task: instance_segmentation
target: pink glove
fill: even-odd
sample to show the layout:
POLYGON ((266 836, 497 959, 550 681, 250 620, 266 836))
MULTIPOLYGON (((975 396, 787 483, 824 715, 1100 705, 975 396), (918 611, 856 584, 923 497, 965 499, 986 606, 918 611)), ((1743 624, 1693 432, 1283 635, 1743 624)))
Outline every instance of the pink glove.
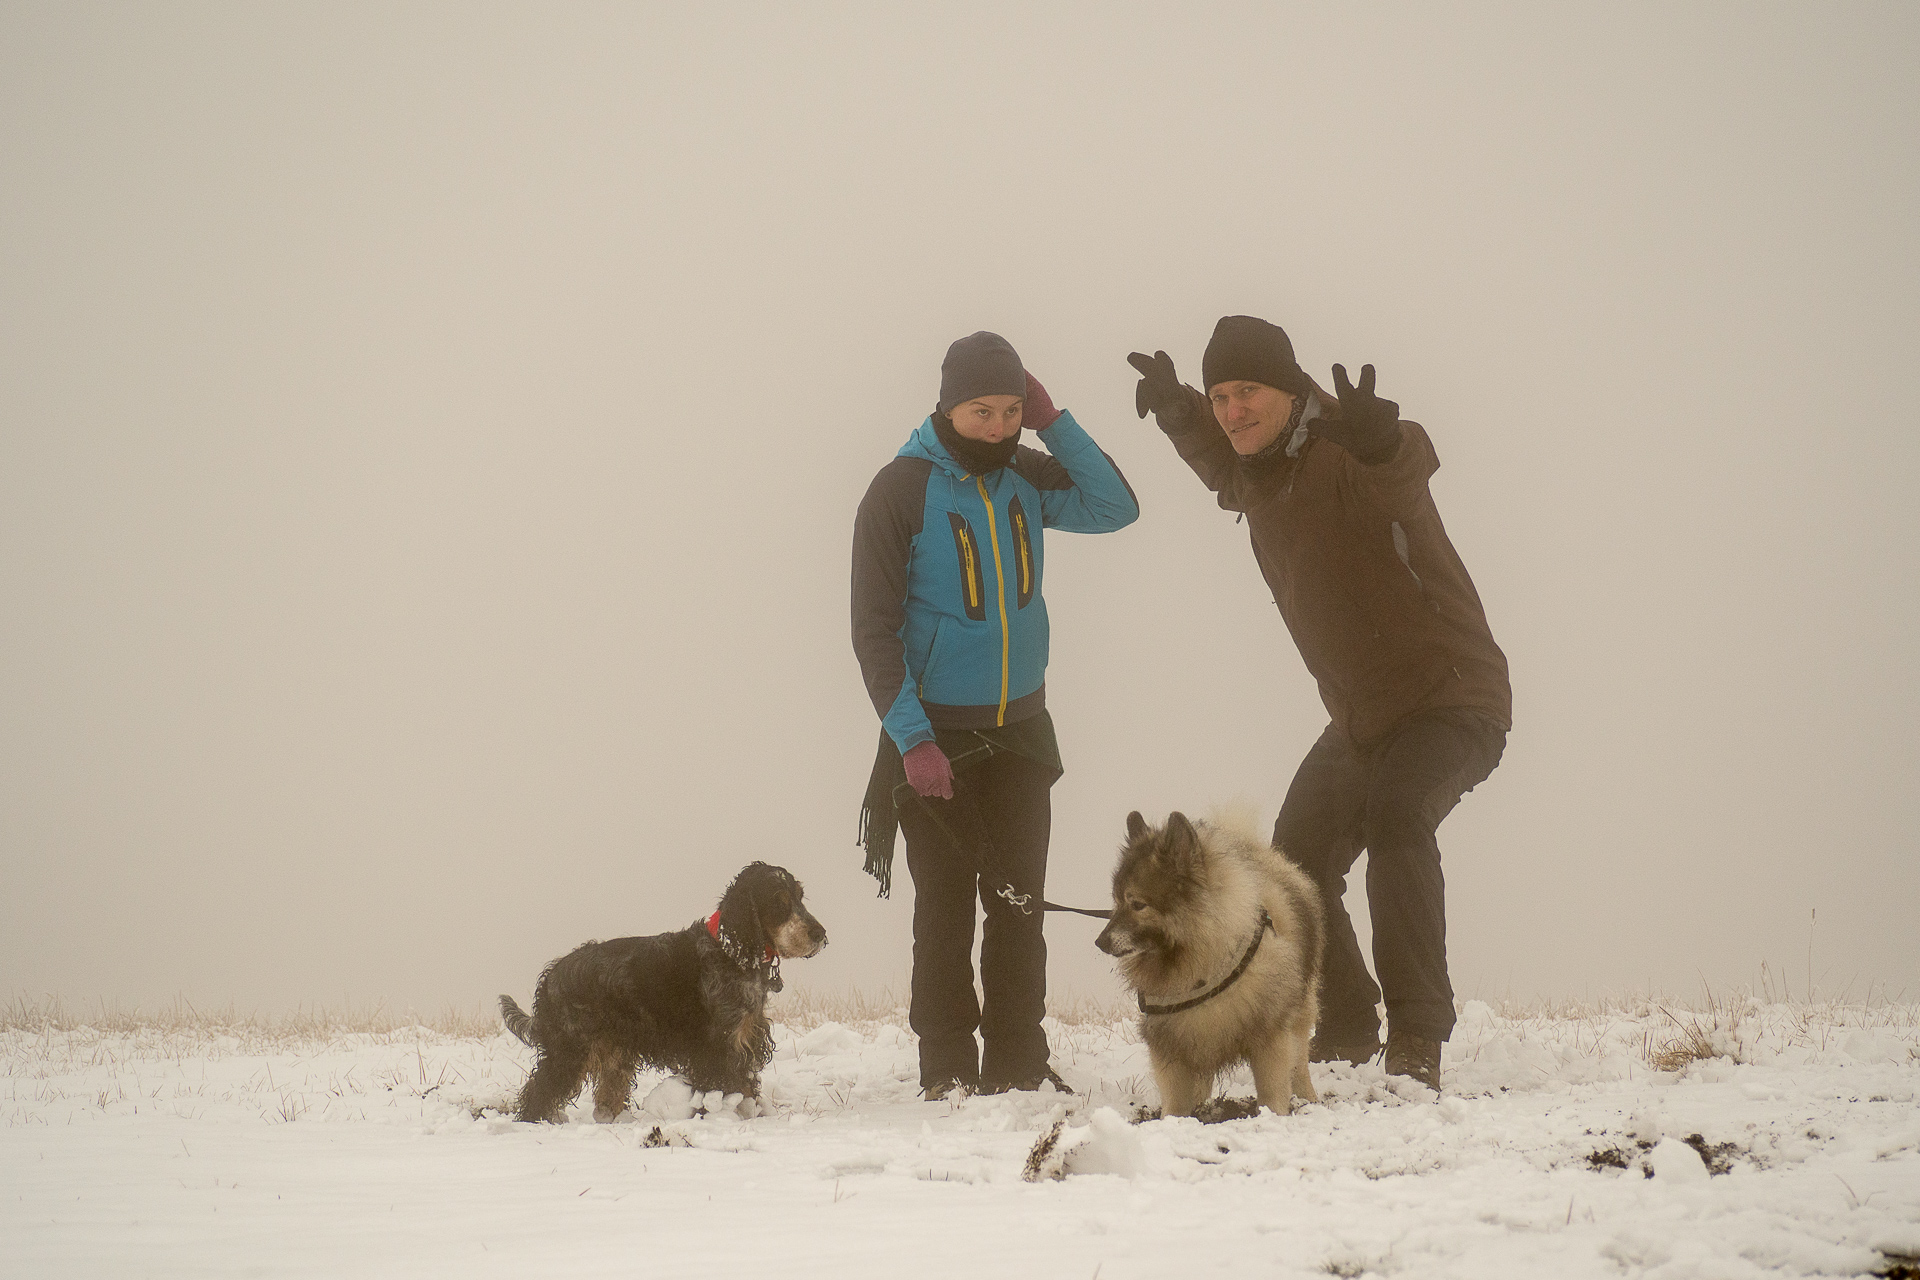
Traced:
POLYGON ((1060 414, 1043 385, 1030 372, 1026 372, 1026 390, 1021 424, 1023 428, 1038 431, 1050 427, 1060 414))
POLYGON ((936 742, 929 740, 916 745, 903 754, 902 758, 907 778, 917 794, 923 797, 934 796, 951 799, 953 774, 950 762, 936 742))

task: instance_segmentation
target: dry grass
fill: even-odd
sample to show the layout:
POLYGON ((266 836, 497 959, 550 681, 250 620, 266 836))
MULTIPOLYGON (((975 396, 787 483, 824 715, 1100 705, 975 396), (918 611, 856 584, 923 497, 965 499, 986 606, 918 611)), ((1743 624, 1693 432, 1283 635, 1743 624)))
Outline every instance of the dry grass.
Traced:
POLYGON ((308 1118, 360 1118, 400 1097, 420 1104, 454 1090, 496 1109, 524 1082, 526 1055, 489 1010, 448 1010, 431 1019, 379 1005, 357 1009, 306 1008, 272 1015, 201 1009, 185 999, 151 1011, 103 1004, 76 1009, 55 998, 13 997, 0 1007, 0 1126, 55 1123, 48 1108, 75 1107, 115 1114, 151 1111, 193 1118, 225 1109, 280 1125, 308 1118))
POLYGON ((1690 1012, 1684 1018, 1663 1007, 1660 1011, 1678 1032, 1648 1047, 1645 1056, 1650 1066, 1662 1071, 1679 1071, 1690 1063, 1725 1056, 1736 1062, 1744 1060, 1737 1034, 1743 1011, 1735 1008, 1724 1020, 1720 1009, 1714 1008, 1705 1022, 1699 1014, 1690 1012))
POLYGON ((434 1015, 391 1009, 381 1002, 366 1008, 301 1007, 278 1015, 238 1011, 232 1006, 203 1010, 183 998, 156 1010, 101 1002, 76 1010, 57 997, 36 998, 18 993, 0 1007, 0 1035, 8 1032, 42 1035, 53 1032, 89 1031, 101 1034, 159 1033, 173 1035, 228 1036, 251 1043, 324 1041, 342 1035, 358 1034, 383 1036, 422 1030, 446 1037, 480 1039, 499 1033, 501 1025, 497 1010, 487 1004, 463 1010, 449 1007, 434 1015))
POLYGON ((796 1030, 811 1030, 830 1021, 857 1027, 885 1023, 906 1026, 908 996, 889 985, 869 990, 833 990, 790 984, 787 990, 773 998, 769 1011, 773 1020, 796 1030))
MULTIPOLYGON (((1506 999, 1487 1002, 1521 1040, 1558 1038, 1572 1032, 1576 1044, 1602 1045, 1612 1030, 1637 1028, 1639 1057, 1658 1071, 1681 1071, 1694 1062, 1724 1058, 1736 1063, 1750 1060, 1754 1047, 1765 1044, 1770 1052, 1789 1046, 1823 1052, 1856 1030, 1889 1031, 1911 1040, 1920 1035, 1920 1006, 1876 984, 1856 999, 1849 990, 1832 997, 1817 992, 1791 999, 1779 974, 1763 967, 1759 985, 1717 990, 1705 985, 1697 996, 1679 997, 1649 992, 1526 1001, 1506 999)), ((1920 1062, 1920 1044, 1911 1053, 1920 1062)))
MULTIPOLYGON (((96 1035, 160 1035, 194 1039, 231 1038, 252 1047, 328 1041, 346 1035, 385 1037, 425 1034, 452 1039, 488 1039, 503 1032, 498 1012, 490 1003, 463 1009, 448 1007, 430 1015, 377 1003, 367 1007, 302 1007, 282 1013, 245 1012, 233 1006, 203 1009, 182 998, 154 1009, 100 1002, 75 1007, 58 998, 16 994, 0 1006, 0 1035, 84 1032, 96 1035)), ((882 1024, 907 1027, 908 995, 888 985, 866 990, 827 990, 795 985, 774 998, 770 1011, 775 1021, 802 1032, 830 1022, 866 1029, 882 1024)), ((1131 1005, 1070 992, 1052 1000, 1048 1015, 1067 1026, 1110 1026, 1134 1016, 1131 1005)))
MULTIPOLYGON (((1759 989, 1704 990, 1692 999, 1650 994, 1489 1002, 1495 1013, 1520 1040, 1566 1038, 1598 1048, 1623 1027, 1634 1031, 1639 1057, 1658 1070, 1671 1071, 1718 1056, 1742 1062, 1754 1044, 1795 1045, 1821 1051, 1857 1029, 1888 1030, 1913 1038, 1920 1032, 1920 1006, 1870 988, 1864 998, 1781 999, 1782 989, 1763 984, 1759 989)), ((73 1007, 57 998, 16 995, 0 1006, 0 1035, 44 1036, 78 1031, 93 1036, 162 1036, 186 1041, 223 1039, 253 1051, 360 1035, 382 1040, 442 1039, 487 1040, 504 1033, 492 1004, 426 1014, 377 1003, 367 1007, 301 1007, 290 1012, 265 1014, 233 1008, 203 1009, 184 999, 153 1009, 104 1003, 73 1007)), ((830 1022, 868 1031, 879 1024, 907 1027, 907 993, 890 985, 861 990, 829 990, 797 984, 773 999, 773 1019, 803 1033, 830 1022)), ((1130 1037, 1137 1012, 1120 996, 1065 992, 1050 999, 1049 1017, 1063 1027, 1130 1037)))

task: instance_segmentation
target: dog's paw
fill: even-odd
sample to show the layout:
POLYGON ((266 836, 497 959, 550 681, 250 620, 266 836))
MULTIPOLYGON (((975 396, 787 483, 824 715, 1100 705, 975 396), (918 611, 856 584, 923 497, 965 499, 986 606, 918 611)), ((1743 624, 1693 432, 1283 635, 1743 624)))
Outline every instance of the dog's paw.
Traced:
POLYGON ((694 1092, 691 1101, 692 1115, 712 1119, 752 1118, 747 1108, 751 1096, 741 1092, 732 1092, 716 1089, 702 1093, 694 1092))

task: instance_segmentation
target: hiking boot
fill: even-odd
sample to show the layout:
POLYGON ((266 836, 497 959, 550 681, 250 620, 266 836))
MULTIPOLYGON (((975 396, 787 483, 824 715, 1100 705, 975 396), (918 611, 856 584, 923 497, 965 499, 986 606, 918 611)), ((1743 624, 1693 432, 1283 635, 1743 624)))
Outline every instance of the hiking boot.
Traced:
POLYGON ((1058 1093, 1070 1095, 1075 1093, 1050 1066, 1037 1074, 1017 1080, 1005 1081, 983 1080, 979 1092, 986 1094, 999 1094, 1012 1091, 1039 1091, 1049 1082, 1058 1093))
POLYGON ((941 1101, 960 1102, 981 1091, 978 1080, 966 1080, 956 1076, 947 1078, 922 1087, 922 1096, 929 1101, 941 1101))
POLYGON ((1440 1087, 1441 1043, 1412 1033, 1390 1030, 1385 1051, 1385 1068, 1388 1075, 1409 1077, 1438 1093, 1440 1087))
POLYGON ((1381 1052, 1381 1045, 1376 1035, 1363 1039, 1342 1043, 1323 1039, 1319 1034, 1315 1034, 1310 1044, 1309 1061, 1317 1063, 1344 1062, 1356 1067, 1364 1065, 1381 1052))

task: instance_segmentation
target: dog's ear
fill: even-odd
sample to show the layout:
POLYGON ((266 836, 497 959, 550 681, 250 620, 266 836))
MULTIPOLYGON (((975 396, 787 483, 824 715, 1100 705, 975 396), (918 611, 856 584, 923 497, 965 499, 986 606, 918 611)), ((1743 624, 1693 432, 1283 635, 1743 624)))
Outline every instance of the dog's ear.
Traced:
POLYGON ((754 863, 743 869, 728 887, 719 905, 720 927, 746 949, 748 956, 758 957, 767 944, 766 930, 761 922, 763 905, 760 900, 769 877, 765 874, 766 863, 754 863))
POLYGON ((1192 824, 1182 812, 1175 811, 1169 815, 1165 829, 1162 848, 1165 859, 1169 866, 1176 869, 1186 869, 1196 860, 1200 840, 1192 824))
POLYGON ((1141 813, 1137 811, 1132 811, 1127 815, 1126 824, 1127 833, 1129 842, 1137 842, 1147 833, 1148 827, 1141 813))
POLYGON ((756 878, 753 904, 760 930, 770 947, 773 934, 801 911, 802 887, 785 868, 767 864, 758 864, 764 869, 756 878))

